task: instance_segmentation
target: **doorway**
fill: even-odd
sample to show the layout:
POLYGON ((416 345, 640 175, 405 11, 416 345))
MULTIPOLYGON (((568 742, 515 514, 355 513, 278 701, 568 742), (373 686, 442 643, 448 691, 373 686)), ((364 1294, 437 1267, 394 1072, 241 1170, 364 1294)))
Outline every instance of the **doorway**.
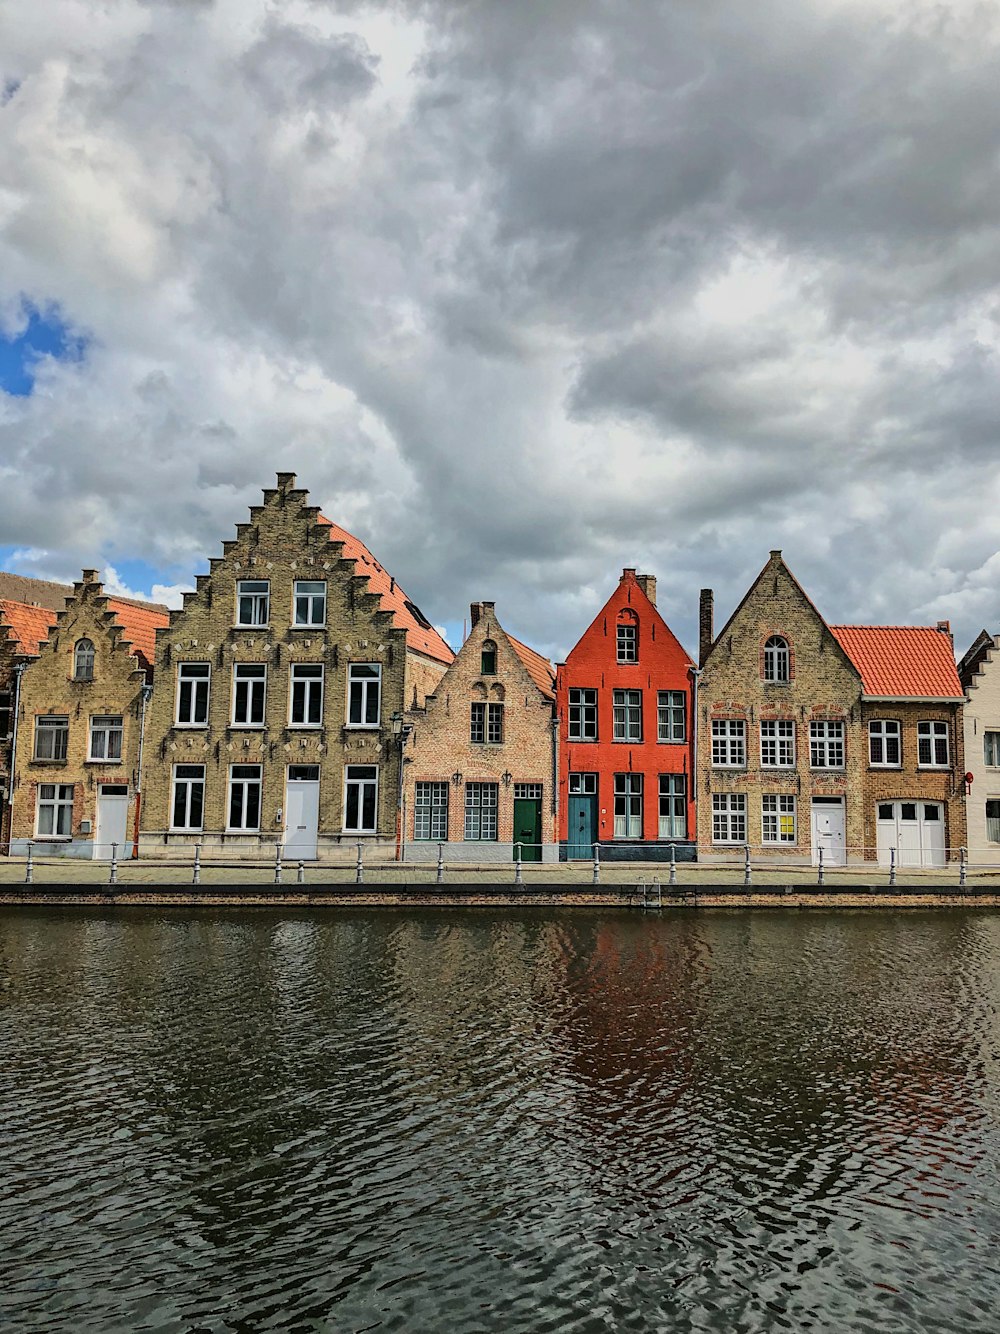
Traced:
POLYGON ((897 866, 944 867, 946 862, 943 809, 940 803, 908 801, 878 803, 876 828, 878 863, 886 867, 891 863, 890 851, 895 848, 897 866))
MULTIPOLYGON (((542 836, 542 784, 514 784, 513 831, 514 842, 521 844, 520 855, 523 862, 540 862, 542 858, 541 840, 542 836)), ((515 845, 514 856, 516 861, 517 849, 515 845)))
POLYGON ((597 773, 569 773, 569 779, 567 843, 566 854, 568 860, 585 860, 593 858, 598 829, 597 818, 597 773))
POLYGON ((284 857, 289 860, 316 860, 318 851, 319 765, 289 765, 287 773, 285 811, 284 857))
POLYGON ((128 836, 128 786, 123 784, 99 784, 97 792, 96 823, 93 845, 93 859, 98 860, 111 860, 113 845, 117 845, 115 856, 123 856, 128 836))
POLYGON ((819 864, 819 849, 823 850, 824 866, 840 866, 846 864, 846 826, 844 802, 842 798, 812 797, 811 809, 812 864, 819 864))

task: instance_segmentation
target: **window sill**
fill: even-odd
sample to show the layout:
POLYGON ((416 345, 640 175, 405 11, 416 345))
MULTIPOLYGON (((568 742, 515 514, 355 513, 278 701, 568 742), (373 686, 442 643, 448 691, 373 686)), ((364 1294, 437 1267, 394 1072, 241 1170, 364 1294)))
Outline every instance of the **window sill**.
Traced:
POLYGON ((233 731, 246 731, 263 732, 267 730, 267 726, 264 722, 258 723, 239 723, 233 722, 228 725, 228 730, 233 731))
POLYGON ((83 762, 87 765, 91 765, 107 767, 112 767, 121 766, 123 762, 122 758, 112 759, 108 759, 89 757, 83 762))
POLYGON ((870 762, 868 766, 869 771, 888 772, 901 772, 903 767, 902 764, 882 764, 870 762))
POLYGON ((73 835, 35 835, 30 841, 34 843, 72 843, 73 835))
MULTIPOLYGON (((345 829, 341 829, 341 837, 362 838, 372 838, 378 836, 378 831, 374 829, 359 830, 345 829)), ((431 840, 434 841, 445 841, 443 840, 431 840)))
POLYGON ((846 774, 846 766, 841 766, 837 767, 831 766, 816 766, 810 765, 809 771, 813 774, 820 775, 826 774, 841 775, 846 774))
MULTIPOLYGON (((227 828, 224 831, 225 835, 239 835, 256 836, 260 835, 262 831, 259 827, 253 828, 227 828)), ((180 832, 203 832, 201 831, 177 831, 180 832)))
POLYGON ((285 730, 300 732, 319 732, 323 730, 323 723, 288 723, 285 730))
POLYGON ((669 745, 678 746, 687 744, 685 740, 667 739, 657 738, 657 745, 669 745))
POLYGON ((617 745, 639 745, 644 743, 642 737, 636 737, 634 738, 613 738, 612 744, 617 745))
POLYGON ((381 727, 381 723, 351 723, 349 722, 344 724, 344 729, 351 731, 378 731, 381 727))
POLYGON ((197 731, 205 731, 209 730, 209 725, 207 722, 201 723, 192 723, 176 722, 171 726, 174 730, 197 731))
POLYGON ((40 765, 48 767, 68 767, 68 759, 58 759, 33 757, 30 763, 34 765, 40 765))
MULTIPOLYGON (((296 623, 288 627, 292 631, 326 630, 326 622, 322 623, 296 623)), ((237 628, 247 628, 245 627, 234 627, 237 628)))
POLYGON ((570 735, 567 738, 567 744, 597 744, 598 740, 597 736, 588 737, 574 736, 570 735))
POLYGON ((192 828, 184 828, 170 827, 167 832, 170 834, 204 834, 204 827, 192 828))
POLYGON ((947 772, 951 769, 951 764, 940 764, 924 765, 918 764, 917 767, 918 772, 947 772))
POLYGON ((266 630, 270 628, 270 622, 255 624, 246 623, 236 623, 230 628, 237 630, 266 630))
POLYGON ((711 768, 713 772, 744 773, 748 772, 748 767, 746 764, 738 765, 727 765, 713 764, 711 768))
POLYGON ((760 764, 761 771, 765 773, 787 773, 794 772, 797 767, 793 761, 792 763, 780 765, 760 764))

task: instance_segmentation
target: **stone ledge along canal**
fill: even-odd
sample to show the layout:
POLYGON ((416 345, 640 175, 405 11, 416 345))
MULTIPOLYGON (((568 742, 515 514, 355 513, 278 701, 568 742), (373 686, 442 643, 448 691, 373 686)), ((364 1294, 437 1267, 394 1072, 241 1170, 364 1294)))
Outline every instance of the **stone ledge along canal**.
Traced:
POLYGON ((0 907, 0 1330, 208 1332, 291 1331, 913 1331, 996 1330, 1000 1291, 1000 916, 974 909, 648 914, 610 910, 258 909, 86 908, 0 907))

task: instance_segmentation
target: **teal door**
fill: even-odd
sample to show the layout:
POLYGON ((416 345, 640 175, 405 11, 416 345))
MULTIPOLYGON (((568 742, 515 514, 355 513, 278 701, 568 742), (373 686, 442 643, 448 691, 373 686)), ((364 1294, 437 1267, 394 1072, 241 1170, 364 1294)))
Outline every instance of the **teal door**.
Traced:
POLYGON ((597 795, 575 795, 571 794, 568 799, 568 816, 567 859, 589 859, 593 857, 593 846, 596 841, 597 827, 597 795))
MULTIPOLYGON (((514 841, 521 844, 521 860, 527 862, 541 861, 541 800, 533 798, 514 798, 514 841)), ((516 847, 513 853, 516 859, 516 847)))

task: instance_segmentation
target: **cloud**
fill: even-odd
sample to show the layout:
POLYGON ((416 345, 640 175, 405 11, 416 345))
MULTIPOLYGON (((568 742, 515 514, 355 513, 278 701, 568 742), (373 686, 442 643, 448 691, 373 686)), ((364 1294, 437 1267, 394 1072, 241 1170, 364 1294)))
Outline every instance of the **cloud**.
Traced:
POLYGON ((362 536, 434 621, 459 623, 470 600, 492 598, 509 628, 556 657, 566 653, 628 564, 657 572, 662 610, 692 648, 699 586, 713 585, 724 616, 777 546, 831 621, 952 618, 960 645, 989 620, 1000 468, 997 290, 1000 106, 993 91, 1000 30, 992 7, 904 0, 608 5, 599 0, 554 3, 248 4, 245 0, 94 8, 83 0, 9 1, 0 84, 0 309, 57 302, 67 321, 93 334, 83 362, 44 360, 31 395, 0 405, 0 534, 4 543, 47 550, 48 571, 69 579, 83 565, 143 560, 160 571, 163 590, 189 584, 278 469, 293 469, 327 514, 362 536))

